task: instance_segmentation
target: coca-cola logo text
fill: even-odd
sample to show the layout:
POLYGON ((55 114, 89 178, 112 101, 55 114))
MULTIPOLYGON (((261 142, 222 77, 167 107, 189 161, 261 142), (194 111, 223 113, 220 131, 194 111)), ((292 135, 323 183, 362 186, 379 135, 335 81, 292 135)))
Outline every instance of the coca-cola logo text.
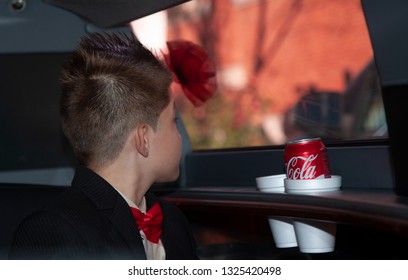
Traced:
POLYGON ((318 157, 317 153, 316 155, 314 155, 313 154, 308 157, 299 156, 293 157, 288 161, 287 166, 287 175, 288 179, 297 180, 315 179, 316 171, 316 165, 312 165, 313 161, 318 157))

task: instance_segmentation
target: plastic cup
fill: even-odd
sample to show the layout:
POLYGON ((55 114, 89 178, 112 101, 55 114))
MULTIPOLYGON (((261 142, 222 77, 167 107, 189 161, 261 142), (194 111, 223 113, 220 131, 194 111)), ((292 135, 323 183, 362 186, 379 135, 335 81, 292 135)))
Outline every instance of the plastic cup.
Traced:
MULTIPOLYGON (((337 224, 333 222, 317 220, 303 219, 299 219, 295 218, 293 223, 300 251, 304 253, 325 253, 334 251, 335 247, 335 243, 337 224)), ((289 194, 295 194, 314 195, 335 193, 340 191, 341 183, 341 176, 332 175, 331 178, 324 178, 309 180, 294 180, 284 179, 285 192, 289 194)))
POLYGON ((297 194, 303 194, 318 195, 330 192, 331 193, 335 193, 340 191, 341 183, 341 176, 333 175, 329 178, 325 178, 302 180, 298 180, 284 179, 284 187, 286 193, 297 194))
MULTIPOLYGON (((268 220, 275 243, 277 248, 285 248, 294 247, 298 246, 297 242, 292 218, 275 216, 268 216, 268 220)), ((286 174, 279 174, 277 175, 273 175, 261 177, 256 178, 257 187, 259 191, 267 193, 285 193, 284 180, 286 178, 286 174)))
POLYGON ((277 249, 278 248, 283 248, 296 247, 298 246, 294 226, 292 218, 283 217, 269 216, 268 220, 277 249))
POLYGON ((294 219, 294 227, 297 239, 299 246, 299 250, 304 253, 325 253, 334 251, 335 245, 336 231, 337 225, 335 223, 323 221, 300 219, 294 219))

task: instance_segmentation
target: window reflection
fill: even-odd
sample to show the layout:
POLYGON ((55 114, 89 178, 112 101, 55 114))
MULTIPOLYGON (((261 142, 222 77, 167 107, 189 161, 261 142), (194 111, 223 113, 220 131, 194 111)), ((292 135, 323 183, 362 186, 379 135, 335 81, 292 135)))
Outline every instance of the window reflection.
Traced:
POLYGON ((388 137, 379 83, 373 60, 373 55, 365 20, 359 0, 235 0, 227 1, 195 0, 166 10, 167 22, 161 26, 166 29, 166 41, 180 38, 190 40, 204 47, 216 63, 219 88, 214 97, 202 106, 194 107, 184 96, 176 83, 173 90, 177 96, 177 104, 190 138, 193 149, 278 145, 297 138, 318 136, 324 139, 345 140, 381 138, 388 137))

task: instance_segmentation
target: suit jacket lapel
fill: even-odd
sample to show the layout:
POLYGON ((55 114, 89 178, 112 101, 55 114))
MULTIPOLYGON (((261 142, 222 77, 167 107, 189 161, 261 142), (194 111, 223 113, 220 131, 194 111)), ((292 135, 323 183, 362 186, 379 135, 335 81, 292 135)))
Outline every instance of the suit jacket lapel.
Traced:
POLYGON ((142 240, 130 209, 125 200, 121 196, 110 184, 97 174, 83 166, 79 166, 76 171, 72 184, 72 186, 81 189, 85 194, 110 221, 126 242, 134 254, 136 259, 147 259, 142 240))
POLYGON ((107 216, 108 218, 120 233, 126 241, 135 255, 137 259, 147 259, 141 236, 138 229, 133 216, 127 204, 122 197, 118 197, 117 204, 107 216))

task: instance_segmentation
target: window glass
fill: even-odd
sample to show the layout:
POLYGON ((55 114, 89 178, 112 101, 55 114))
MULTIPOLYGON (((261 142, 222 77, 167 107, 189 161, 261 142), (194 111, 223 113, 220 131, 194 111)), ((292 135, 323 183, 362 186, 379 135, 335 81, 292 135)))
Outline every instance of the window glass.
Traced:
POLYGON ((175 83, 173 89, 177 97, 177 105, 190 138, 193 149, 279 145, 291 140, 306 137, 320 137, 332 140, 347 140, 381 138, 387 138, 387 130, 378 78, 373 59, 373 53, 360 0, 275 0, 271 1, 242 0, 216 1, 194 0, 148 17, 151 22, 143 27, 143 19, 133 23, 135 32, 155 48, 163 49, 165 41, 183 39, 192 41, 203 47, 215 64, 218 87, 213 97, 200 106, 194 106, 185 96, 180 86, 175 83), (164 30, 164 36, 157 36, 159 30, 164 30), (148 31, 147 25, 156 30, 148 31), (157 34, 151 38, 146 38, 150 34, 157 34))

